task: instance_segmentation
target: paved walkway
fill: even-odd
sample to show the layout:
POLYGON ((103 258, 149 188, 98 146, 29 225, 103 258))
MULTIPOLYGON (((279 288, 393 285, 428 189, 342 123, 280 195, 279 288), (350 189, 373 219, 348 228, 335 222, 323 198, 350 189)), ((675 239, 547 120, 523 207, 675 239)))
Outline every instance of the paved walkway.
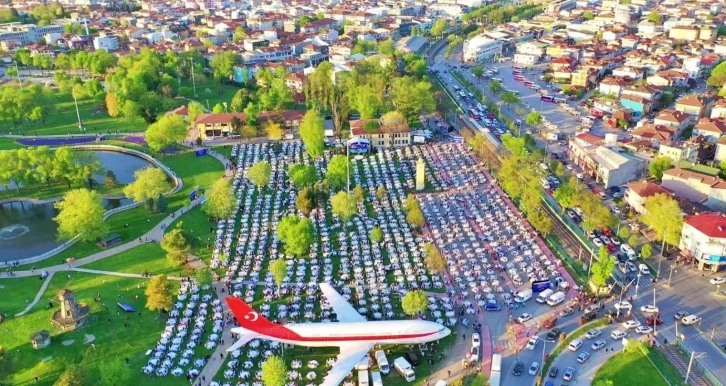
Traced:
MULTIPOLYGON (((196 385, 198 380, 200 386, 208 385, 212 382, 222 366, 224 364, 225 358, 228 355, 227 350, 235 341, 232 336, 231 329, 235 326, 233 322, 231 323, 225 324, 224 330, 221 334, 221 338, 220 342, 224 342, 224 344, 219 344, 202 370, 194 383, 196 385)), ((226 286, 222 283, 215 283, 214 286, 217 296, 222 302, 223 310, 223 314, 227 314, 230 310, 224 298, 230 295, 227 293, 222 291, 226 286)))
POLYGON ((51 272, 45 280, 32 302, 28 304, 24 310, 14 315, 17 317, 21 316, 25 314, 30 311, 34 305, 38 303, 41 297, 49 285, 55 272, 51 272))

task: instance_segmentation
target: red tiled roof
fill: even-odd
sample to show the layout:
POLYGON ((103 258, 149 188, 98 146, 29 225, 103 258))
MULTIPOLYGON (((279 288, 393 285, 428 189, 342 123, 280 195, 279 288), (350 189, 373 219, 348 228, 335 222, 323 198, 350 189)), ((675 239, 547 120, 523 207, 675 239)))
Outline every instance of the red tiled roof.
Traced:
POLYGON ((723 214, 713 213, 708 213, 706 214, 685 216, 685 222, 707 236, 714 238, 726 238, 726 218, 723 214))
POLYGON ((671 196, 674 194, 671 190, 649 181, 635 181, 627 184, 628 189, 634 192, 641 197, 649 197, 653 196, 657 194, 665 194, 671 196))

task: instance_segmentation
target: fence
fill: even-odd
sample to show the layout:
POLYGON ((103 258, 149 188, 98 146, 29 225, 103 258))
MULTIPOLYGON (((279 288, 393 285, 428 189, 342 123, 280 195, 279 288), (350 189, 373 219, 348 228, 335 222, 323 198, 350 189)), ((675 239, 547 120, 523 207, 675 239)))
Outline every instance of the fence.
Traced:
MULTIPOLYGON (((165 195, 169 196, 179 192, 183 187, 183 181, 169 168, 153 157, 145 153, 136 150, 110 145, 94 145, 83 145, 71 146, 75 150, 99 150, 120 152, 133 155, 146 160, 166 172, 171 177, 174 182, 174 187, 165 195)), ((57 254, 65 250, 77 242, 78 237, 74 237, 53 249, 37 256, 12 261, 12 263, 27 264, 34 263, 57 254)), ((104 213, 104 220, 117 213, 140 206, 144 203, 133 203, 109 210, 104 213)), ((5 264, 9 265, 10 261, 6 261, 5 264)))
MULTIPOLYGON (((703 376, 712 386, 724 386, 724 383, 703 364, 699 358, 694 357, 692 366, 691 371, 697 372, 703 376)), ((684 345, 682 341, 677 341, 679 348, 685 352, 690 360, 691 351, 684 345)))

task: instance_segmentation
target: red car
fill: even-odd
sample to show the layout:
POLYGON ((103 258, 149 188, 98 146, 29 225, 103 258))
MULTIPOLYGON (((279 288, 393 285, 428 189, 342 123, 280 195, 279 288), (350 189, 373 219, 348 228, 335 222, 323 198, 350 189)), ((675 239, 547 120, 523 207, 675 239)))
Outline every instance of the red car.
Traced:
POLYGON ((609 253, 614 253, 617 249, 617 248, 613 243, 609 243, 605 245, 609 253))
POLYGON ((612 232, 609 228, 605 228, 600 231, 604 234, 604 235, 608 237, 612 237, 613 233, 612 232))
POLYGON ((646 318, 646 325, 651 326, 655 325, 653 324, 662 325, 663 323, 662 319, 659 316, 659 314, 654 314, 656 315, 651 315, 646 318))

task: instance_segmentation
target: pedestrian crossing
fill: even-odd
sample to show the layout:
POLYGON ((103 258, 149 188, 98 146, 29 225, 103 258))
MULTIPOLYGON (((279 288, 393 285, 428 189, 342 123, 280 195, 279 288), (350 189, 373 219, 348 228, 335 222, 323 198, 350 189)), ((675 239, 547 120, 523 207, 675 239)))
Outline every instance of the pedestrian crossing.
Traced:
POLYGON ((498 340, 494 341, 493 349, 494 353, 501 353, 505 351, 510 350, 512 347, 511 341, 507 339, 503 340, 498 340))

